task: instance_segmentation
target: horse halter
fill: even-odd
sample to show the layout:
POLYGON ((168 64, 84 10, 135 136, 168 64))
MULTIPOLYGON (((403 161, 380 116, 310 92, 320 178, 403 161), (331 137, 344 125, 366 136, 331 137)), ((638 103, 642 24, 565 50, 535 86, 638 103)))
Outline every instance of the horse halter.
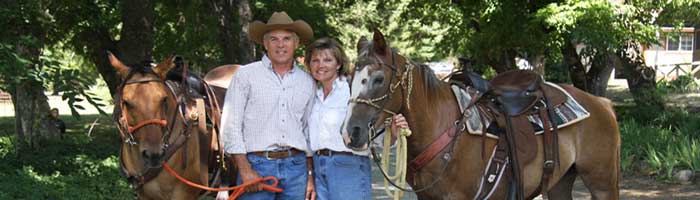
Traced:
MULTIPOLYGON (((138 143, 134 136, 135 132, 140 129, 148 125, 154 124, 166 129, 166 134, 163 135, 163 140, 166 140, 171 135, 173 123, 168 127, 168 122, 164 119, 159 119, 155 118, 142 121, 133 126, 130 125, 128 118, 128 110, 125 102, 123 98, 123 88, 127 85, 132 84, 136 84, 152 82, 157 82, 165 84, 164 81, 159 78, 150 78, 139 80, 128 80, 137 72, 133 69, 129 71, 124 83, 119 86, 118 90, 119 92, 118 103, 120 107, 120 118, 117 119, 118 129, 124 140, 124 143, 131 145, 137 145, 138 143), (120 122, 123 120, 123 123, 120 122)), ((176 109, 173 115, 177 115, 177 109, 176 109)), ((172 117, 174 120, 175 116, 172 117)))
MULTIPOLYGON (((403 73, 400 78, 397 78, 398 82, 392 86, 392 83, 397 75, 396 57, 396 53, 390 50, 392 57, 392 64, 387 64, 381 61, 380 57, 376 59, 381 62, 372 63, 368 63, 373 65, 376 64, 391 69, 392 73, 391 78, 389 82, 389 86, 386 91, 382 96, 376 98, 368 99, 359 98, 359 97, 348 100, 352 103, 361 103, 366 104, 379 110, 386 113, 391 115, 383 121, 387 124, 393 116, 397 115, 398 111, 392 111, 385 108, 386 104, 390 97, 395 92, 398 87, 403 85, 407 92, 408 93, 405 97, 406 104, 408 109, 410 109, 409 99, 410 99, 413 83, 413 78, 411 75, 414 65, 408 61, 403 73), (380 101, 383 101, 381 106, 376 103, 380 101), (404 84, 407 83, 408 85, 404 84)), ((368 132, 370 140, 375 139, 380 134, 377 134, 372 120, 370 119, 368 123, 368 132)))

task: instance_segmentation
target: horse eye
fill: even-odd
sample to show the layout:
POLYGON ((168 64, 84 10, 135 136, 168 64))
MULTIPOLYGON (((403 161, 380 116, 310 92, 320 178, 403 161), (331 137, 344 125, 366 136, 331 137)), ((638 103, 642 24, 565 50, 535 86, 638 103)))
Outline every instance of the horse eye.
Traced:
POLYGON ((373 83, 376 84, 382 84, 384 79, 383 77, 378 77, 380 78, 376 78, 373 83))
POLYGON ((366 84, 367 80, 366 78, 361 80, 361 84, 366 84))

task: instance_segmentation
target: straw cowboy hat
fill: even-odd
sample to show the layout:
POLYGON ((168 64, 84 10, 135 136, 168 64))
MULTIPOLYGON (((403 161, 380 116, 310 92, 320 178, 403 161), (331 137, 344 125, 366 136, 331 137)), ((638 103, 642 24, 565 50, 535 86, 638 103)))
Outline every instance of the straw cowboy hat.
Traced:
POLYGON ((301 43, 305 44, 311 41, 313 37, 313 32, 310 26, 304 20, 299 20, 293 21, 286 13, 285 11, 273 13, 271 17, 268 20, 266 24, 257 20, 249 25, 249 38, 259 44, 263 44, 263 37, 265 33, 272 30, 281 29, 291 31, 296 33, 299 37, 301 43))

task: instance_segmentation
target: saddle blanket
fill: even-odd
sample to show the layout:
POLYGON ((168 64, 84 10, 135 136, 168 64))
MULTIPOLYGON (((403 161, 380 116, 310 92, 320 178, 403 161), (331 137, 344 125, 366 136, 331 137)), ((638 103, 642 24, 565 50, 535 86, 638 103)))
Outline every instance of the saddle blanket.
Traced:
MULTIPOLYGON (((559 129, 578 122, 589 117, 590 113, 581 106, 569 93, 559 86, 553 83, 547 82, 545 83, 556 88, 565 93, 568 96, 566 102, 561 105, 557 106, 553 109, 553 114, 559 129)), ((496 139, 499 132, 497 127, 490 126, 494 120, 492 115, 479 106, 473 106, 467 110, 467 129, 470 134, 481 135, 486 126, 486 136, 496 139)), ((472 96, 462 88, 456 85, 452 85, 452 89, 456 97, 460 107, 460 110, 464 110, 464 108, 471 100, 472 96)), ((527 116, 534 129, 536 135, 544 133, 544 130, 542 120, 537 114, 527 116)))

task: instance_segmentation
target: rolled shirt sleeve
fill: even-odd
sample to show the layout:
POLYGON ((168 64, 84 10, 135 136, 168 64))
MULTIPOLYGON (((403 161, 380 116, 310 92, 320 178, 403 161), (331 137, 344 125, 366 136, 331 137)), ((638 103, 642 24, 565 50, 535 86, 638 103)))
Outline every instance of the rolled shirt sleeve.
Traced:
POLYGON ((243 154, 247 153, 245 145, 245 139, 243 135, 243 123, 246 106, 250 89, 250 84, 245 74, 245 70, 239 70, 233 77, 230 83, 225 97, 221 122, 222 123, 221 134, 224 150, 228 154, 243 154))

